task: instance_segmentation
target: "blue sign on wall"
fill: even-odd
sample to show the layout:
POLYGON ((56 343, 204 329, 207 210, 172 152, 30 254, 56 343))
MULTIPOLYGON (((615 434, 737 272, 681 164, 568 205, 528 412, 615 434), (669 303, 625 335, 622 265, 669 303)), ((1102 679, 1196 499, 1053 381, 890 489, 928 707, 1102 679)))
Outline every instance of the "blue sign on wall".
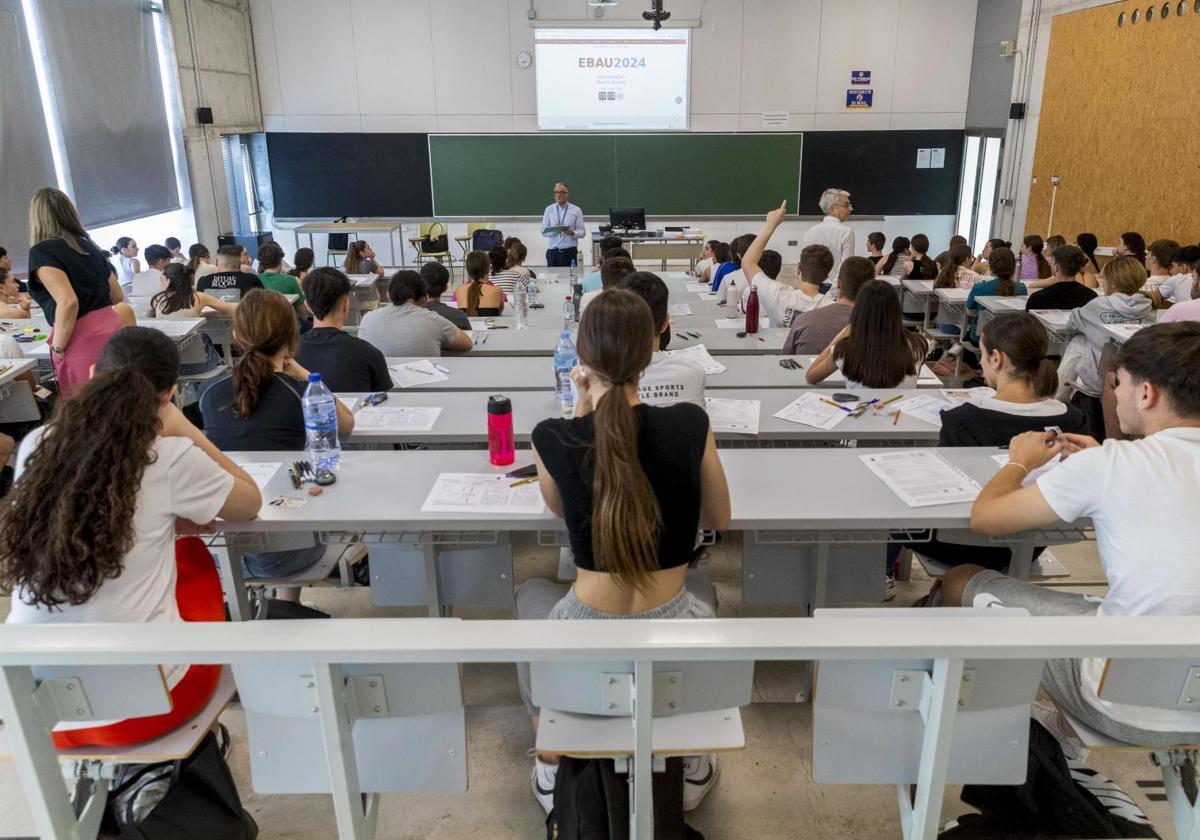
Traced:
POLYGON ((853 70, 851 73, 851 85, 869 85, 871 82, 871 70, 853 70))
POLYGON ((864 110, 871 109, 873 104, 873 89, 848 89, 847 94, 846 105, 847 109, 855 109, 864 110))

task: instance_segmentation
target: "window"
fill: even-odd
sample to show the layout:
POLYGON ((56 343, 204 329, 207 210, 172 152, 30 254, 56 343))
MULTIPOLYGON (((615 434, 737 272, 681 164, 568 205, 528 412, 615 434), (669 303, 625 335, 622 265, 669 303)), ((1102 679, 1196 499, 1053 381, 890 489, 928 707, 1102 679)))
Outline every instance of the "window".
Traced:
POLYGON ((979 251, 992 234, 999 177, 1002 140, 999 136, 975 136, 966 136, 962 177, 957 215, 956 233, 967 238, 974 250, 979 251))

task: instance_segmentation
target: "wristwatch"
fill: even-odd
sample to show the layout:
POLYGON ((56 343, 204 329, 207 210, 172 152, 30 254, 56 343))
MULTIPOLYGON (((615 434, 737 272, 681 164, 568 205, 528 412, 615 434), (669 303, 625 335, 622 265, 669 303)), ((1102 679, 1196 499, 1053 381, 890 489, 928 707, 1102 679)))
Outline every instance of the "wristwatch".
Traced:
POLYGON ((65 352, 65 348, 61 349, 57 347, 52 344, 48 343, 48 347, 50 352, 54 355, 59 357, 63 356, 65 352))

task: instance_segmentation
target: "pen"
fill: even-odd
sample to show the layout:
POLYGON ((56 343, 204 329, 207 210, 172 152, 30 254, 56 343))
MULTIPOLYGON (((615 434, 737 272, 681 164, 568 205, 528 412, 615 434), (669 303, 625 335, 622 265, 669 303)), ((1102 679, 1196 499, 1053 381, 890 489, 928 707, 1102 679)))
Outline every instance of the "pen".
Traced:
POLYGON ((413 372, 425 375, 433 375, 433 374, 425 370, 408 366, 405 366, 405 369, 413 372))
POLYGON ((819 399, 822 402, 833 407, 839 408, 845 412, 849 413, 851 410, 837 403, 823 397, 819 399))
POLYGON ((681 339, 681 340, 686 341, 688 340, 688 336, 678 332, 675 332, 676 336, 681 339))
POLYGON ((509 487, 514 488, 529 484, 538 481, 538 476, 534 476, 529 478, 523 479, 510 484, 509 487))
POLYGON ((902 412, 898 409, 895 413, 892 425, 895 426, 898 422, 900 418, 902 412))
POLYGON ((692 331, 688 331, 688 335, 693 338, 699 338, 700 334, 692 331))

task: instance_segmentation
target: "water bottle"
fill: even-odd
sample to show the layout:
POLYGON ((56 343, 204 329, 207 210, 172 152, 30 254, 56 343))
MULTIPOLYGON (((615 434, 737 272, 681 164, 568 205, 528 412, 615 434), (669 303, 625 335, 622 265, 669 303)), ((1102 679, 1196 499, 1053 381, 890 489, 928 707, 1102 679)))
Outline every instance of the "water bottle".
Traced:
POLYGON ((515 461, 515 443, 514 438, 511 400, 505 395, 491 395, 487 405, 487 433, 489 456, 492 465, 503 466, 511 464, 515 461))
POLYGON ((575 308, 572 296, 569 295, 565 297, 563 307, 563 330, 568 332, 575 319, 575 308))
POLYGON ((516 329, 526 329, 528 325, 529 297, 528 290, 523 282, 518 281, 514 289, 514 305, 516 317, 516 329))
POLYGON ((570 375, 577 362, 576 349, 569 330, 564 329, 560 334, 560 339, 555 349, 554 358, 555 386, 556 394, 563 416, 570 417, 574 415, 576 396, 574 384, 570 375))
POLYGON ((310 373, 308 377, 308 385, 302 398, 302 408, 306 433, 306 446, 310 460, 316 470, 334 470, 340 465, 341 448, 338 433, 336 401, 333 395, 323 382, 320 373, 310 373))
POLYGON ((535 277, 531 275, 528 280, 529 307, 534 309, 541 308, 540 295, 540 291, 535 277))
POLYGON ((576 284, 577 280, 577 261, 573 258, 570 262, 569 273, 570 286, 573 288, 576 284))
POLYGON ((746 322, 745 331, 749 334, 754 334, 758 332, 759 326, 759 303, 757 289, 756 285, 752 284, 746 304, 745 308, 746 316, 746 322))

